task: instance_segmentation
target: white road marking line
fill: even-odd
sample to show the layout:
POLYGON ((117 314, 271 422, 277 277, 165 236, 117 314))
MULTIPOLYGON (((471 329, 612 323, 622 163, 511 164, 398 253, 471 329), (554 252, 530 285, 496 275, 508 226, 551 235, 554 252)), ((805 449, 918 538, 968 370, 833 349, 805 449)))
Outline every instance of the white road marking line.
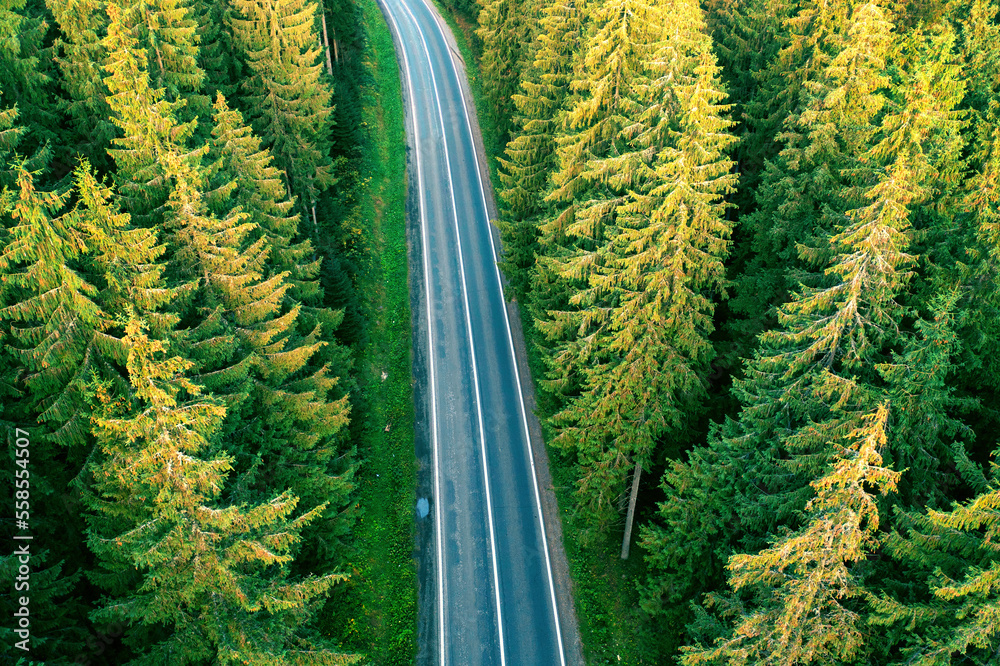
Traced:
MULTIPOLYGON (((556 631, 561 666, 566 666, 557 601, 555 593, 551 561, 547 541, 547 536, 541 504, 538 482, 529 429, 526 416, 526 411, 508 313, 505 306, 503 310, 510 351, 515 373, 519 398, 519 405, 529 456, 533 478, 534 492, 537 506, 548 578, 550 595, 556 631)), ((470 116, 464 94, 461 94, 470 143, 476 156, 475 171, 479 187, 484 215, 489 226, 489 215, 482 178, 479 167, 478 150, 472 133, 470 116)), ((487 229, 494 261, 494 266, 497 282, 497 287, 500 291, 502 303, 506 304, 503 294, 502 285, 498 264, 499 259, 493 237, 492 229, 487 229)), ((461 92, 461 84, 452 55, 451 64, 461 92)), ((428 6, 427 0, 421 0, 430 13, 434 14, 434 9, 428 6)))
MULTIPOLYGON (((484 485, 486 495, 491 555, 501 661, 501 666, 506 666, 506 662, 502 614, 500 600, 498 568, 495 541, 494 521, 486 452, 484 427, 474 339, 473 336, 459 225, 447 140, 447 130, 444 122, 442 106, 429 50, 425 37, 418 21, 405 2, 401 2, 402 7, 410 17, 420 37, 423 48, 426 55, 442 132, 442 138, 448 176, 451 202, 458 246, 459 262, 466 321, 472 359, 472 363, 481 451, 483 461, 484 485)), ((422 227, 424 223, 423 213, 421 213, 422 227)), ((444 662, 444 653, 442 649, 442 665, 444 662)), ((435 462, 435 472, 437 475, 437 462, 435 462)), ((425 275, 428 267, 425 261, 425 275)))
MULTIPOLYGON (((403 45, 403 35, 387 4, 385 13, 392 23, 398 38, 407 80, 408 94, 416 148, 414 152, 417 171, 417 185, 419 193, 419 208, 428 324, 428 354, 431 403, 430 425, 432 442, 432 455, 434 470, 435 518, 436 545, 438 568, 438 595, 439 645, 440 663, 444 666, 445 660, 444 580, 444 560, 442 514, 443 499, 440 488, 439 459, 436 419, 436 380, 433 348, 433 327, 431 305, 431 297, 429 292, 430 274, 424 200, 424 190, 419 149, 420 135, 414 99, 414 92, 408 59, 403 45)), ((386 0, 379 0, 384 4, 386 0)))
POLYGON ((494 522, 485 440, 485 431, 482 411, 480 382, 478 377, 477 358, 471 322, 471 316, 465 270, 454 185, 447 142, 447 129, 444 122, 442 105, 427 42, 417 19, 403 0, 401 4, 414 23, 421 40, 427 59, 442 133, 442 137, 456 236, 466 322, 471 354, 481 452, 483 464, 484 484, 487 506, 489 534, 501 662, 501 666, 506 666, 506 659, 502 616, 499 587, 498 560, 496 552, 494 522))

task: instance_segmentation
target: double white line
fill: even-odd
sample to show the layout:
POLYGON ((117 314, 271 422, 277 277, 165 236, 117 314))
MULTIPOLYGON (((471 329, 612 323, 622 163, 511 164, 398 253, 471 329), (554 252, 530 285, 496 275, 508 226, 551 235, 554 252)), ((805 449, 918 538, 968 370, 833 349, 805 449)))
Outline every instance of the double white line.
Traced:
MULTIPOLYGON (((500 597, 494 525, 479 382, 456 201, 441 101, 427 42, 416 18, 404 0, 398 0, 420 37, 430 72, 441 130, 458 250, 467 333, 469 338, 487 506, 495 604, 497 613, 501 666, 506 666, 506 655, 500 597)), ((442 666, 446 663, 446 649, 444 595, 444 559, 438 443, 436 416, 437 409, 431 297, 427 292, 428 344, 431 402, 430 422, 434 471, 434 489, 437 508, 435 512, 436 547, 438 564, 439 655, 442 666)), ((549 551, 536 471, 520 378, 508 313, 502 307, 519 400, 519 409, 530 461, 549 590, 561 666, 566 665, 549 551)), ((403 43, 403 35, 387 0, 378 0, 385 4, 387 14, 397 35, 407 81, 411 116, 416 146, 417 183, 420 198, 419 202, 425 289, 430 287, 429 249, 425 213, 425 194, 419 148, 421 140, 409 63, 403 43)), ((491 247, 496 284, 503 303, 502 286, 498 265, 498 255, 491 230, 487 229, 491 247)), ((489 217, 485 194, 476 154, 475 170, 484 217, 489 217)), ((472 133, 470 114, 463 94, 462 99, 468 138, 475 154, 476 146, 472 133)), ((425 0, 421 0, 429 13, 434 17, 435 13, 425 0)), ((455 80, 459 79, 449 52, 455 80)))

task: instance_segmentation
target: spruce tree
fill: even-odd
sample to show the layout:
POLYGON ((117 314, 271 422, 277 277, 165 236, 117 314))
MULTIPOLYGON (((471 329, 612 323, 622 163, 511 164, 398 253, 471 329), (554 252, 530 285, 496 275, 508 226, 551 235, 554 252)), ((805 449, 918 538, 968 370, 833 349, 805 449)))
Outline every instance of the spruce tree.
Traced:
POLYGON ((501 140, 506 140, 510 131, 514 108, 513 96, 517 90, 532 41, 532 32, 537 18, 538 10, 533 0, 482 0, 476 33, 481 42, 480 69, 501 140))
POLYGON ((897 411, 883 455, 893 469, 906 470, 899 484, 900 505, 907 508, 947 506, 949 497, 965 486, 982 488, 982 473, 968 455, 965 444, 974 440, 974 433, 958 414, 977 411, 978 400, 961 396, 952 384, 961 343, 956 333, 956 313, 960 292, 952 290, 933 297, 929 303, 933 319, 920 319, 900 352, 892 351, 892 361, 878 365, 878 371, 885 380, 890 398, 897 411))
POLYGON ((254 506, 216 504, 231 462, 226 456, 204 457, 210 442, 225 416, 225 408, 186 377, 193 364, 169 353, 164 342, 147 337, 142 323, 133 316, 126 323, 123 341, 128 350, 127 368, 131 388, 126 394, 114 391, 100 381, 91 384, 95 403, 94 431, 99 452, 91 461, 90 524, 88 543, 101 565, 91 577, 112 594, 93 614, 94 621, 125 621, 131 624, 124 640, 135 648, 147 648, 134 663, 198 663, 209 658, 223 664, 260 663, 344 664, 357 662, 357 658, 332 652, 306 628, 316 601, 345 576, 332 574, 290 581, 285 571, 302 529, 322 512, 322 506, 292 518, 297 499, 286 491, 254 506))
POLYGON ((244 70, 239 58, 232 57, 235 49, 233 35, 228 22, 232 10, 229 2, 214 2, 210 0, 194 0, 191 4, 191 14, 197 25, 196 32, 198 39, 198 66, 206 75, 201 89, 210 102, 220 92, 228 98, 234 98, 244 75, 244 70))
MULTIPOLYGON (((811 248, 802 243, 799 250, 811 262, 824 266, 778 312, 779 326, 760 335, 760 348, 734 387, 743 407, 738 419, 728 420, 714 432, 708 447, 693 450, 687 463, 675 463, 663 478, 668 500, 659 506, 661 523, 644 531, 644 543, 657 551, 648 560, 653 571, 644 590, 644 605, 651 610, 663 609, 670 600, 689 599, 723 575, 719 568, 705 573, 703 563, 722 564, 734 553, 765 550, 771 537, 802 528, 802 512, 815 495, 813 483, 835 466, 836 444, 863 427, 865 418, 887 399, 918 387, 902 388, 896 365, 922 366, 921 346, 902 325, 910 311, 905 303, 918 258, 910 253, 913 220, 921 220, 920 212, 933 204, 940 173, 935 163, 950 145, 959 121, 953 110, 958 101, 953 78, 929 87, 924 69, 915 65, 895 89, 883 70, 892 29, 879 5, 867 2, 852 11, 846 47, 831 62, 824 77, 828 91, 813 118, 817 125, 810 135, 824 146, 851 146, 850 170, 841 174, 850 188, 827 192, 822 214, 833 216, 839 206, 854 202, 831 219, 832 232, 811 248), (849 110, 885 109, 865 124, 853 123, 837 128, 848 117, 824 115, 854 94, 849 110), (687 542, 693 530, 712 535, 687 542), (900 348, 907 350, 903 359, 892 354, 900 348)), ((937 463, 926 458, 943 450, 925 451, 903 420, 891 437, 889 453, 930 472, 937 463)), ((917 404, 925 417, 946 408, 950 400, 938 379, 917 404)), ((947 55, 948 39, 920 39, 921 48, 947 55)), ((728 595, 719 608, 735 603, 728 595)), ((698 642, 711 643, 711 636, 703 635, 698 642)))
MULTIPOLYGON (((20 608, 19 598, 28 593, 30 616, 30 637, 28 643, 32 657, 54 663, 68 655, 79 654, 84 652, 86 633, 81 625, 83 604, 73 590, 81 576, 80 572, 66 573, 63 561, 51 565, 52 555, 50 550, 32 551, 30 562, 31 572, 29 588, 23 588, 25 581, 22 575, 18 581, 21 560, 14 551, 0 556, 0 582, 12 591, 0 603, 0 608, 10 617, 20 608)), ((0 629, 0 638, 13 648, 23 638, 14 632, 15 623, 8 623, 0 629)), ((13 483, 5 481, 2 485, 10 487, 13 496, 13 483)), ((36 531, 39 526, 36 522, 33 527, 36 531)))
POLYGON ((145 50, 145 67, 152 87, 164 90, 164 97, 170 101, 183 99, 186 105, 177 107, 179 117, 183 122, 208 113, 210 100, 200 91, 206 75, 198 64, 198 47, 197 24, 188 0, 112 0, 121 10, 119 19, 127 28, 132 38, 136 40, 138 48, 145 50))
POLYGON ((238 456, 233 494, 252 498, 272 487, 291 488, 306 504, 328 503, 331 507, 316 538, 331 539, 346 527, 337 516, 352 489, 353 462, 342 432, 348 422, 349 404, 331 370, 346 371, 348 366, 342 362, 340 351, 324 353, 324 348, 340 348, 332 336, 337 320, 315 305, 322 293, 315 279, 319 266, 308 241, 296 242, 299 221, 268 151, 243 123, 239 112, 228 108, 221 95, 215 103, 214 140, 209 154, 211 179, 218 184, 212 191, 212 205, 245 212, 255 228, 245 242, 267 248, 261 267, 262 284, 280 284, 281 302, 275 301, 257 313, 256 333, 243 329, 244 344, 254 351, 254 369, 248 376, 248 402, 232 409, 232 434, 227 437, 227 448, 238 456), (224 193, 233 188, 231 198, 224 193))
POLYGON ((242 114, 229 106, 225 98, 219 93, 213 107, 213 138, 208 157, 210 204, 220 214, 226 206, 237 206, 248 215, 248 222, 257 226, 254 235, 265 235, 269 248, 264 275, 287 274, 286 282, 293 286, 287 294, 288 302, 314 302, 320 292, 316 280, 320 262, 315 256, 310 240, 297 240, 302 217, 294 212, 294 205, 283 184, 281 171, 275 166, 271 151, 261 146, 261 141, 244 123, 242 114))
POLYGON ((330 156, 331 90, 324 76, 316 29, 316 3, 299 0, 234 0, 229 20, 236 52, 246 65, 249 74, 242 84, 240 105, 256 133, 273 154, 278 167, 284 171, 288 192, 297 198, 303 213, 311 215, 319 193, 334 183, 334 172, 330 156))
POLYGON ((891 25, 884 14, 872 19, 876 22, 849 39, 851 7, 848 2, 806 4, 788 24, 792 30, 790 41, 773 62, 773 84, 763 83, 758 93, 767 97, 768 111, 747 111, 778 120, 765 122, 774 128, 766 130, 762 120, 750 120, 761 140, 770 141, 769 134, 781 128, 780 139, 783 146, 775 160, 766 163, 756 194, 757 210, 742 221, 751 235, 749 261, 736 282, 736 293, 731 307, 745 317, 744 332, 755 335, 774 321, 773 308, 784 302, 800 283, 807 280, 825 263, 800 254, 800 246, 819 247, 840 222, 845 211, 859 203, 853 184, 865 178, 856 171, 865 167, 858 159, 867 150, 874 125, 887 100, 881 91, 889 86, 886 69, 891 53, 891 25))
POLYGON ((17 170, 17 190, 10 205, 11 227, 5 231, 8 236, 0 252, 0 272, 4 274, 3 287, 5 306, 0 312, 6 345, 14 351, 22 368, 25 399, 18 403, 21 420, 53 423, 53 437, 64 444, 83 443, 86 433, 86 417, 80 415, 80 377, 89 374, 98 353, 93 347, 96 334, 107 327, 107 316, 95 300, 99 289, 79 271, 81 257, 86 252, 88 240, 79 211, 63 211, 69 192, 46 192, 35 189, 33 176, 22 165, 17 170))
POLYGON ((62 110, 72 120, 74 131, 66 134, 65 144, 75 146, 94 164, 103 170, 108 166, 106 150, 115 130, 110 118, 110 112, 105 99, 107 92, 103 82, 103 72, 101 66, 106 54, 100 38, 106 28, 107 21, 102 0, 48 0, 47 5, 58 25, 60 34, 54 44, 55 59, 61 74, 59 81, 68 98, 61 101, 62 110))
MULTIPOLYGON (((112 11, 107 82, 114 119, 126 135, 114 142, 113 156, 119 164, 119 174, 137 173, 139 183, 127 183, 148 196, 152 188, 138 186, 149 179, 160 185, 160 205, 149 212, 162 220, 167 248, 167 279, 183 296, 173 305, 180 322, 173 336, 186 358, 197 363, 197 382, 225 401, 231 415, 223 426, 220 447, 236 456, 236 475, 228 492, 242 501, 258 501, 276 488, 289 489, 310 506, 328 502, 332 508, 322 521, 327 536, 343 530, 342 520, 336 518, 351 488, 352 458, 340 438, 349 410, 346 396, 339 393, 332 369, 347 371, 339 350, 325 351, 337 316, 321 311, 304 314, 301 304, 288 296, 290 270, 295 272, 303 296, 317 289, 308 279, 315 266, 300 261, 307 247, 291 245, 297 226, 265 152, 221 98, 217 105, 216 141, 192 152, 181 143, 190 126, 178 126, 162 91, 151 89, 134 39, 123 33, 117 15, 112 11)), ((153 202, 134 201, 139 210, 148 210, 153 202)))
MULTIPOLYGON (((607 223, 616 205, 623 202, 624 188, 611 188, 587 167, 591 160, 597 161, 625 150, 622 129, 646 108, 641 97, 646 90, 652 73, 648 64, 661 38, 662 19, 658 6, 639 0, 622 0, 614 3, 588 6, 587 22, 591 24, 580 65, 570 86, 582 92, 563 119, 563 127, 556 139, 556 166, 546 199, 551 205, 539 223, 539 243, 537 265, 532 277, 532 312, 541 328, 556 320, 549 312, 573 310, 570 301, 574 292, 584 289, 590 275, 586 273, 566 277, 560 263, 571 257, 578 247, 588 251, 605 242, 613 229, 607 223)), ((580 367, 565 358, 548 364, 553 377, 544 385, 555 394, 573 395, 578 389, 580 367)), ((546 333, 551 348, 560 344, 557 329, 546 333)), ((546 354, 551 358, 554 353, 550 348, 546 354)))
POLYGON ((109 25, 102 44, 108 55, 104 65, 104 83, 108 91, 107 102, 112 113, 111 119, 121 135, 112 140, 108 152, 116 166, 115 181, 125 209, 137 223, 147 226, 162 225, 166 202, 171 190, 170 174, 165 172, 164 154, 178 151, 187 161, 195 161, 206 152, 207 147, 188 150, 187 143, 195 129, 196 121, 178 122, 176 113, 184 106, 184 100, 166 101, 163 91, 150 88, 145 55, 140 43, 132 36, 128 18, 119 6, 112 3, 107 6, 109 25))
POLYGON ((776 135, 787 109, 770 107, 775 101, 774 92, 783 93, 784 81, 778 83, 768 74, 780 51, 789 44, 789 28, 786 23, 798 7, 796 2, 768 2, 760 0, 739 0, 735 2, 712 3, 706 7, 706 19, 710 29, 734 119, 740 124, 733 131, 741 139, 734 152, 740 176, 739 192, 735 200, 739 216, 749 214, 755 206, 754 197, 765 162, 777 155, 776 135), (765 94, 763 86, 778 86, 778 91, 767 89, 765 94))
POLYGON ((22 153, 44 155, 46 160, 51 157, 49 143, 56 138, 55 129, 60 124, 53 102, 51 84, 51 55, 45 40, 48 27, 43 6, 23 0, 4 0, 0 5, 0 88, 5 98, 5 103, 18 107, 20 122, 24 129, 22 153))
POLYGON ((959 237, 965 252, 961 281, 969 288, 967 324, 960 333, 972 356, 962 375, 962 382, 969 394, 987 398, 1000 394, 1000 348, 997 344, 1000 334, 1000 299, 995 285, 1000 278, 1000 85, 996 77, 1000 72, 1000 27, 996 22, 1000 11, 995 3, 972 2, 965 16, 960 17, 961 38, 960 46, 965 64, 963 71, 968 89, 963 105, 969 112, 969 172, 964 184, 964 196, 954 208, 960 211, 956 216, 956 224, 963 232, 959 237))
POLYGON ((556 380, 565 367, 579 368, 580 390, 549 422, 557 431, 552 443, 575 451, 581 468, 580 493, 588 509, 604 520, 625 485, 625 473, 635 467, 623 552, 625 557, 640 469, 650 464, 654 445, 667 431, 677 431, 689 419, 704 391, 700 379, 711 356, 712 297, 724 287, 723 259, 731 229, 724 220, 724 195, 733 189, 735 179, 725 152, 732 142, 719 88, 718 72, 697 4, 681 2, 642 9, 649 20, 640 27, 650 39, 646 53, 629 53, 634 44, 625 44, 609 58, 597 56, 608 46, 603 41, 621 28, 612 19, 595 36, 592 66, 618 77, 614 60, 635 58, 636 76, 626 83, 636 93, 605 119, 592 103, 604 95, 606 105, 616 104, 610 79, 595 83, 570 114, 594 115, 595 123, 560 149, 580 149, 617 125, 617 132, 601 138, 616 145, 605 157, 587 159, 580 177, 592 183, 594 200, 577 193, 575 219, 565 234, 576 241, 561 257, 549 257, 549 264, 567 283, 579 285, 569 298, 570 309, 549 311, 550 321, 537 324, 550 339, 558 341, 549 362, 556 380))
POLYGON ((582 13, 573 0, 566 2, 559 0, 546 7, 533 45, 535 55, 520 81, 521 93, 512 96, 517 113, 514 118, 513 138, 507 144, 505 151, 507 158, 499 158, 500 167, 499 176, 504 188, 499 194, 504 204, 499 225, 504 250, 500 265, 516 296, 523 301, 528 294, 537 249, 538 219, 545 207, 543 200, 555 164, 556 130, 561 125, 573 72, 574 48, 582 33, 582 13))
POLYGON ((864 597, 864 588, 852 566, 862 562, 879 547, 879 508, 876 496, 894 491, 900 474, 883 466, 879 451, 885 449, 889 404, 881 404, 842 440, 828 443, 836 449, 829 473, 811 483, 817 495, 805 505, 805 526, 790 534, 779 537, 761 553, 733 556, 728 565, 732 589, 752 593, 753 606, 738 619, 732 634, 711 647, 682 649, 681 663, 687 666, 702 664, 726 664, 730 666, 850 663, 864 655, 865 630, 863 617, 852 607, 851 601, 864 597))

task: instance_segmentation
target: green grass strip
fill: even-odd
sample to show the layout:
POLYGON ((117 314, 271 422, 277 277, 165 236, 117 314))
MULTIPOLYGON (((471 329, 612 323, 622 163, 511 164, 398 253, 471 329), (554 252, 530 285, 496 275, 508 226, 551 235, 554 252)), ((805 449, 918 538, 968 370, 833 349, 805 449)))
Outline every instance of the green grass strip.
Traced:
POLYGON ((416 464, 414 450, 414 414, 411 381, 411 332, 405 228, 405 132, 399 72, 390 32, 375 0, 357 0, 367 36, 364 63, 368 77, 362 91, 364 143, 359 192, 359 219, 368 261, 360 272, 358 288, 367 325, 366 336, 354 359, 359 395, 354 397, 358 454, 362 465, 359 472, 357 501, 362 511, 351 538, 350 580, 331 602, 333 616, 330 625, 346 649, 366 654, 366 662, 379 666, 412 665, 416 656, 417 578, 413 553, 416 464))

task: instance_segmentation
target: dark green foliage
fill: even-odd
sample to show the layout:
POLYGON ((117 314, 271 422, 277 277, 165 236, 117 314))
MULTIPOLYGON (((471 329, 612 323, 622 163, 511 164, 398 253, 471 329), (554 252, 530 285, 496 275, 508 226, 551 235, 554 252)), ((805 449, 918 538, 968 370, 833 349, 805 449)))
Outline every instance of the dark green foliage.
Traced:
POLYGON ((505 206, 499 224, 504 250, 501 266, 516 297, 525 300, 531 287, 530 277, 538 246, 538 221, 545 207, 543 199, 556 163, 556 131, 562 120, 572 75, 573 45, 581 38, 582 20, 581 13, 575 2, 558 1, 544 8, 539 31, 532 45, 534 61, 526 64, 520 83, 522 92, 511 97, 518 113, 514 118, 514 135, 506 147, 506 159, 498 159, 501 166, 500 179, 505 188, 499 193, 505 206))
POLYGON ((92 385, 95 403, 94 433, 98 450, 87 467, 92 480, 87 502, 92 511, 88 542, 101 566, 91 577, 112 594, 93 614, 95 621, 124 621, 132 625, 124 640, 145 653, 136 663, 198 663, 210 657, 224 664, 289 662, 308 664, 347 664, 358 659, 336 654, 298 629, 308 620, 311 601, 345 577, 331 574, 297 581, 288 580, 285 567, 304 527, 320 515, 322 505, 292 519, 297 500, 288 490, 262 503, 220 506, 215 503, 232 462, 225 455, 208 456, 209 442, 227 413, 220 401, 202 396, 199 387, 185 377, 193 365, 178 357, 165 357, 166 345, 145 335, 141 321, 129 319, 123 340, 132 390, 122 394, 99 382, 92 385))
MULTIPOLYGON (((320 613, 332 587, 341 581, 353 522, 355 451, 348 434, 351 351, 335 338, 344 313, 327 305, 356 301, 349 270, 346 284, 320 280, 326 251, 341 250, 339 229, 319 250, 308 238, 319 233, 313 211, 336 210, 332 196, 345 196, 344 217, 352 215, 350 187, 324 195, 333 178, 330 81, 319 74, 312 6, 285 21, 288 62, 272 59, 270 71, 300 85, 280 122, 307 131, 295 138, 319 147, 312 153, 255 133, 220 93, 254 90, 248 74, 263 72, 232 56, 242 37, 231 30, 237 10, 224 3, 14 0, 0 8, 0 420, 11 436, 21 427, 31 438, 32 656, 53 663, 199 663, 344 664, 359 661, 327 641, 331 613, 320 613), (289 177, 308 197, 307 234, 287 185, 289 177)), ((357 109, 342 132, 344 155, 356 155, 357 109)), ((0 575, 10 589, 18 559, 4 556, 0 575)), ((349 12, 339 24, 345 34, 358 31, 349 12)))
MULTIPOLYGON (((316 32, 316 4, 302 0, 282 0, 277 7, 255 0, 234 0, 228 19, 236 52, 248 70, 241 86, 241 106, 256 133, 271 150, 277 164, 285 173, 288 192, 297 198, 304 214, 312 214, 319 192, 333 185, 334 177, 329 134, 332 120, 331 92, 322 73, 323 65, 316 32)), ((319 233, 313 227, 312 235, 315 239, 319 233)))
MULTIPOLYGON (((990 514, 995 473, 989 468, 1000 430, 1000 268, 1000 9, 990 0, 909 3, 718 0, 702 3, 740 140, 733 153, 740 179, 726 222, 738 221, 728 273, 735 283, 734 300, 705 320, 719 353, 666 372, 674 382, 701 362, 710 392, 733 386, 711 406, 722 422, 708 426, 707 442, 697 443, 698 403, 678 404, 692 440, 670 436, 673 446, 658 494, 640 493, 639 503, 657 500, 659 511, 639 529, 649 575, 639 584, 646 617, 669 636, 659 645, 687 642, 684 663, 813 663, 924 664, 993 663, 997 642, 990 514)), ((636 138, 645 136, 644 110, 660 109, 651 93, 659 81, 643 63, 680 33, 655 34, 659 11, 674 4, 559 3, 546 7, 512 112, 515 130, 501 165, 504 269, 515 296, 529 301, 549 375, 541 384, 553 444, 568 443, 583 464, 575 479, 582 488, 615 476, 632 458, 601 459, 587 443, 612 430, 615 447, 626 446, 644 430, 629 420, 636 409, 655 414, 657 373, 646 365, 628 403, 617 404, 595 383, 660 335, 662 353, 649 355, 664 367, 679 356, 678 316, 648 322, 626 306, 640 268, 616 273, 617 240, 629 231, 625 203, 654 177, 644 169, 664 157, 660 144, 633 155, 636 138), (620 346, 610 332, 632 324, 640 330, 620 346)), ((485 5, 479 32, 494 50, 506 48, 497 33, 504 5, 485 5)), ((484 44, 483 73, 495 71, 484 44)), ((638 634, 637 655, 654 644, 638 634)), ((684 187, 665 184, 662 191, 677 197, 684 187)), ((648 247, 663 250, 666 241, 649 239, 648 247)), ((659 664, 682 656, 660 653, 659 664)))
MULTIPOLYGON (((523 76, 532 40, 537 11, 532 0, 483 0, 479 14, 477 34, 481 42, 480 68, 483 76, 490 84, 488 90, 493 107, 492 112, 499 120, 498 130, 504 141, 509 130, 509 119, 514 116, 514 104, 513 97, 523 76)), ((549 35, 556 38, 560 35, 549 35)))

